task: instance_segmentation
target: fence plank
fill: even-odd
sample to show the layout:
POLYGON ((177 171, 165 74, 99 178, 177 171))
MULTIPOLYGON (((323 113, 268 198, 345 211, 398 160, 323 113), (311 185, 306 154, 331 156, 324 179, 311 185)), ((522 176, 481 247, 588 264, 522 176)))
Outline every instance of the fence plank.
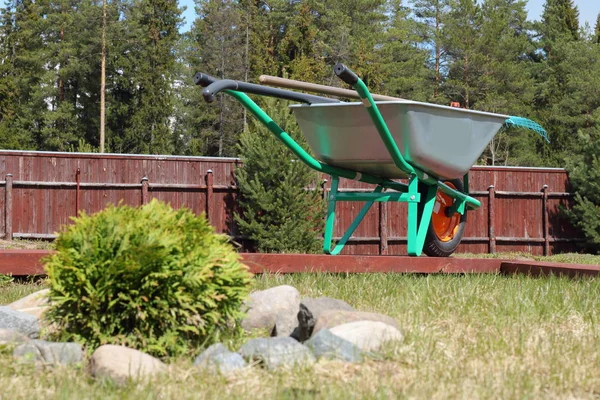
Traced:
POLYGON ((5 200, 5 240, 13 240, 13 206, 12 208, 13 200, 13 177, 10 173, 6 175, 5 200))

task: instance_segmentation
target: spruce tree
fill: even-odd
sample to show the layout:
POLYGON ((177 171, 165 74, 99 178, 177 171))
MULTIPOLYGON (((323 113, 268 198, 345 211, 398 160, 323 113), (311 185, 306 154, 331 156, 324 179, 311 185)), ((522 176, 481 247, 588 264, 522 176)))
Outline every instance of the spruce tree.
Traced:
MULTIPOLYGON (((324 202, 319 187, 319 174, 297 159, 274 135, 252 118, 249 122, 249 129, 241 134, 238 150, 244 164, 236 172, 240 193, 241 212, 235 216, 241 233, 250 239, 258 251, 286 253, 293 252, 310 253, 319 251, 324 218, 324 202)), ((263 108, 282 128, 300 143, 304 145, 304 141, 286 103, 280 100, 266 99, 263 108)))
POLYGON ((568 78, 576 68, 588 69, 590 63, 586 59, 586 42, 579 40, 577 16, 579 12, 571 0, 547 0, 545 6, 541 25, 537 25, 540 36, 538 44, 540 48, 533 70, 536 82, 535 111, 541 124, 551 133, 552 137, 550 145, 537 148, 548 166, 563 166, 569 155, 577 151, 574 136, 578 129, 577 123, 572 117, 571 110, 577 102, 570 87, 568 78), (579 50, 585 53, 578 54, 579 50))
POLYGON ((573 0, 546 0, 542 17, 542 22, 539 29, 543 39, 544 48, 547 53, 551 52, 552 43, 560 39, 571 40, 579 40, 579 12, 577 6, 573 5, 573 0))

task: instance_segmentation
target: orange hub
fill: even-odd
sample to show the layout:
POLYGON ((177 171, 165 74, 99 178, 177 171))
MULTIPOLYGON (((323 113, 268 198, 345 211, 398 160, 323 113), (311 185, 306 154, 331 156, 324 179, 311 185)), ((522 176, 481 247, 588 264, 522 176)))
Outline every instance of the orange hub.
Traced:
MULTIPOLYGON (((432 227, 438 239, 443 242, 451 241, 455 236, 458 230, 460 224, 461 216, 459 213, 455 213, 451 216, 447 216, 448 209, 452 207, 453 203, 453 199, 449 196, 440 190, 438 190, 436 194, 436 203, 435 201, 432 217, 432 227)), ((453 189, 457 189, 451 182, 445 182, 446 185, 453 189)))

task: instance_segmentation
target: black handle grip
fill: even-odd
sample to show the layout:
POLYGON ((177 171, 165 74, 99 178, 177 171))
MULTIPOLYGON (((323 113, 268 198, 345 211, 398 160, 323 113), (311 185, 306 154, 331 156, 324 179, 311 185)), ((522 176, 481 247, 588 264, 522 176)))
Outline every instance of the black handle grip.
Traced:
POLYGON ((212 83, 205 88, 202 92, 204 99, 207 103, 211 103, 215 100, 215 95, 219 93, 220 91, 229 89, 234 90, 238 90, 238 82, 231 80, 223 79, 225 80, 217 80, 212 83))
POLYGON ((353 86, 357 83, 359 78, 358 77, 355 73, 342 63, 339 63, 335 65, 334 70, 335 74, 342 80, 346 83, 353 86))
POLYGON ((290 91, 237 81, 225 79, 220 80, 203 73, 197 73, 194 77, 195 83, 204 86, 207 84, 206 88, 202 92, 204 99, 207 103, 211 103, 215 100, 215 95, 224 90, 235 90, 247 93, 273 97, 311 104, 316 103, 339 103, 340 100, 328 98, 290 91))
POLYGON ((206 87, 218 80, 218 79, 204 73, 199 72, 194 75, 194 83, 203 87, 206 87))

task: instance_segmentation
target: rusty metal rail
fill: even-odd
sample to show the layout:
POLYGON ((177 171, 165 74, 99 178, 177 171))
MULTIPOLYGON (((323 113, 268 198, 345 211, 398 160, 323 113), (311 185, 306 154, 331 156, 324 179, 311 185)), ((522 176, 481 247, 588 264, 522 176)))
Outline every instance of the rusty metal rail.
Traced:
MULTIPOLYGON (((336 256, 296 254, 241 253, 243 261, 254 274, 265 273, 324 273, 421 273, 425 274, 440 273, 480 273, 525 274, 540 276, 553 274, 571 276, 597 276, 600 272, 600 265, 561 264, 530 261, 509 261, 500 259, 442 258, 395 256, 364 256, 342 255, 336 256)), ((9 274, 16 276, 44 275, 42 259, 52 253, 48 250, 0 250, 0 274, 9 274)))

